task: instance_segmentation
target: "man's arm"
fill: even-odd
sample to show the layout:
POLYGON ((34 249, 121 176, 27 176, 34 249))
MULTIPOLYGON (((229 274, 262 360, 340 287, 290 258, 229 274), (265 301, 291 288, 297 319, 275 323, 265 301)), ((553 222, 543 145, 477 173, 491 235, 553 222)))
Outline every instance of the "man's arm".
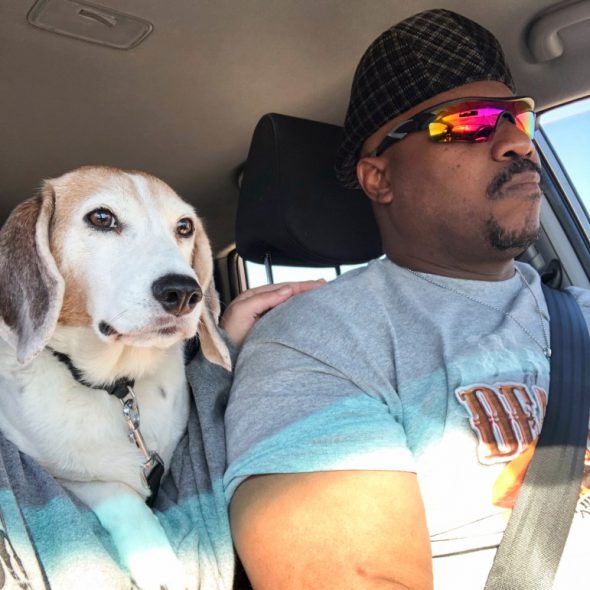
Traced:
POLYGON ((413 473, 389 471, 338 471, 277 475, 252 476, 238 487, 231 502, 230 512, 232 529, 237 550, 255 590, 354 589, 429 590, 433 588, 431 552, 423 505, 416 477, 413 473))

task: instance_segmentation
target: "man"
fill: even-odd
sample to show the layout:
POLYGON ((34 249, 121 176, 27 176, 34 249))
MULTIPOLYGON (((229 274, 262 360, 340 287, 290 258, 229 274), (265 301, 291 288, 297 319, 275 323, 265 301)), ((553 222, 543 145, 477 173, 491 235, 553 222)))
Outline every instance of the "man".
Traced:
MULTIPOLYGON (((351 273, 268 314, 241 350, 226 418, 229 465, 226 481, 235 544, 255 589, 482 589, 540 429, 547 401, 550 350, 548 316, 538 274, 529 266, 514 260, 538 235, 541 197, 539 159, 531 142, 534 124, 532 99, 514 99, 514 85, 497 39, 474 22, 447 10, 431 10, 410 18, 386 31, 368 49, 356 70, 336 174, 348 186, 360 185, 372 203, 387 257, 351 273)), ((590 526, 577 514, 554 588, 571 588, 582 571, 581 557, 590 538, 590 526)), ((586 291, 574 291, 590 323, 590 296, 586 291)))

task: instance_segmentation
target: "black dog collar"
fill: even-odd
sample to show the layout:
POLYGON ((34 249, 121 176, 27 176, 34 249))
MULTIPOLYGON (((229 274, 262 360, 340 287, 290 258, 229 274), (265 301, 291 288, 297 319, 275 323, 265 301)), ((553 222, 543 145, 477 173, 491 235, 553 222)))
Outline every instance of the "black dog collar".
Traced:
POLYGON ((73 363, 69 356, 53 349, 49 349, 55 357, 67 367, 75 380, 79 383, 89 388, 99 390, 104 390, 111 395, 113 395, 119 399, 121 399, 127 395, 128 387, 134 387, 134 380, 127 378, 120 378, 110 385, 104 384, 97 385, 90 383, 83 378, 81 372, 73 363))

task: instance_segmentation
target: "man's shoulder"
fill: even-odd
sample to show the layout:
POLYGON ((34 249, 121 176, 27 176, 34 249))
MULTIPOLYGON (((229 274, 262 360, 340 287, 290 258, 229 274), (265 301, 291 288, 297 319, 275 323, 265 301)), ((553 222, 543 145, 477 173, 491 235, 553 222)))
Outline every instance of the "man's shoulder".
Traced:
POLYGON ((580 306, 585 307, 590 307, 590 289, 578 287, 567 287, 566 290, 572 294, 579 304, 580 306))
POLYGON ((382 260, 374 260, 365 267, 352 270, 331 281, 321 288, 312 290, 294 297, 270 311, 258 322, 253 331, 258 334, 279 329, 287 329, 291 326, 301 326, 300 322, 317 324, 326 321, 332 321, 336 318, 341 318, 346 321, 354 314, 368 308, 369 301, 374 302, 379 300, 386 292, 385 285, 387 281, 387 269, 382 260))
POLYGON ((566 290, 573 295, 581 309, 584 316, 590 328, 590 289, 588 289, 577 287, 568 287, 566 290))

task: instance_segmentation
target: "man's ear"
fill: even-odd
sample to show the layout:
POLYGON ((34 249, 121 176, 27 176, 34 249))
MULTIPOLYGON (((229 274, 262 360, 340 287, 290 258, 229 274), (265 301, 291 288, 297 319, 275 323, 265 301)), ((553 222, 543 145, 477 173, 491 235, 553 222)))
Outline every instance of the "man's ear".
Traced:
POLYGON ((393 197, 391 183, 386 173, 387 167, 387 159, 380 156, 378 157, 364 157, 359 160, 356 167, 358 182, 365 193, 375 204, 387 205, 392 201, 393 197))

